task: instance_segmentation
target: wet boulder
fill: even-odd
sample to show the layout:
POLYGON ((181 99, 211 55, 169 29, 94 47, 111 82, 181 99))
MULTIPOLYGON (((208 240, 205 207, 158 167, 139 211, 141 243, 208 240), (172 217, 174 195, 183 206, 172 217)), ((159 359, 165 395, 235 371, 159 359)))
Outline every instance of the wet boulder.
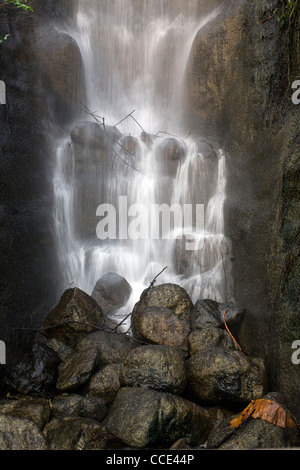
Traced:
POLYGON ((183 354, 177 348, 169 346, 141 346, 130 352, 125 359, 122 364, 120 376, 120 380, 121 386, 128 387, 138 387, 149 388, 160 391, 167 392, 179 395, 183 393, 187 383, 185 363, 183 354))
POLYGON ((3 414, 24 419, 32 421, 41 431, 48 422, 50 418, 50 407, 49 400, 45 398, 37 397, 29 397, 19 396, 16 398, 14 397, 0 400, 0 414, 3 414))
POLYGON ((139 319, 146 307, 161 307, 169 309, 180 319, 183 319, 189 321, 190 316, 193 306, 191 299, 185 289, 175 284, 163 284, 144 291, 141 296, 140 301, 135 304, 131 317, 133 334, 139 339, 139 319))
POLYGON ((199 406, 187 400, 177 396, 152 390, 148 390, 141 388, 122 388, 119 392, 109 412, 105 425, 108 432, 128 445, 137 448, 143 448, 158 445, 170 445, 182 437, 189 436, 192 442, 196 442, 200 439, 207 426, 209 418, 208 412, 199 406))
POLYGON ((130 161, 130 157, 139 158, 141 155, 141 149, 139 141, 137 138, 131 135, 126 135, 128 136, 122 136, 119 140, 118 152, 121 152, 124 156, 129 158, 129 162, 130 161))
POLYGON ((209 434, 207 444, 207 449, 234 450, 271 449, 279 449, 295 447, 299 446, 300 440, 299 426, 297 425, 295 417, 289 411, 279 393, 272 392, 265 395, 262 399, 250 402, 246 408, 239 414, 230 417, 217 424, 209 434))
POLYGON ((101 424, 96 420, 88 418, 70 418, 67 417, 63 418, 54 418, 45 426, 44 433, 49 444, 49 450, 100 450, 104 449, 108 437, 107 433, 101 424))
POLYGON ((217 159, 217 155, 215 150, 212 144, 204 138, 194 137, 193 139, 195 146, 195 151, 200 154, 206 159, 217 159))
POLYGON ((35 396, 41 396, 45 394, 54 387, 57 375, 57 369, 61 360, 57 353, 37 340, 36 339, 30 348, 27 353, 23 355, 21 359, 16 361, 6 372, 5 381, 8 389, 18 392, 25 395, 29 394, 35 396))
POLYGON ((92 294, 92 296, 97 302, 100 305, 104 315, 112 314, 120 308, 126 304, 130 297, 132 290, 130 285, 125 278, 113 272, 108 272, 101 277, 97 282, 94 287, 92 294))
POLYGON ((106 150, 108 143, 108 137, 105 132, 103 126, 95 122, 88 121, 84 121, 75 125, 71 132, 71 141, 79 150, 80 148, 94 150, 106 150))
POLYGON ((159 166, 162 175, 171 177, 175 178, 178 170, 186 155, 187 151, 185 143, 182 140, 170 137, 164 139, 156 146, 155 153, 155 159, 159 166))
POLYGON ((101 327, 104 323, 104 317, 100 306, 93 298, 78 288, 73 288, 65 291, 59 302, 44 320, 44 327, 43 334, 48 337, 58 339, 68 345, 72 345, 88 334, 95 330, 95 327, 101 327))
POLYGON ((194 330, 189 334, 188 338, 190 355, 192 356, 199 352, 206 353, 204 352, 213 347, 226 349, 233 350, 237 349, 235 344, 227 332, 223 330, 212 325, 194 330))
POLYGON ((86 384, 85 391, 85 395, 88 397, 96 396, 102 398, 106 405, 112 404, 121 386, 120 383, 120 376, 121 364, 116 363, 114 364, 109 364, 105 366, 98 371, 94 373, 86 384))
POLYGON ((4 414, 0 414, 0 449, 3 450, 19 451, 38 450, 47 450, 48 446, 44 435, 36 424, 30 420, 4 414))
POLYGON ((51 413, 52 418, 62 418, 66 417, 73 418, 79 417, 95 419, 97 421, 101 422, 104 418, 107 411, 106 406, 104 402, 101 398, 97 397, 87 397, 77 394, 71 394, 69 395, 61 395, 56 397, 52 400, 51 413))
POLYGON ((226 406, 233 405, 240 405, 262 397, 266 390, 266 373, 263 360, 256 358, 250 358, 240 351, 236 351, 219 347, 211 347, 205 350, 200 350, 187 361, 187 373, 189 388, 195 401, 199 403, 205 403, 213 405, 221 404, 226 406))
POLYGON ((86 383, 95 372, 105 365, 110 364, 118 363, 122 362, 130 351, 139 345, 129 337, 122 334, 111 333, 106 331, 97 331, 85 337, 82 341, 77 344, 75 348, 60 365, 58 371, 58 377, 56 385, 57 389, 63 391, 75 389, 86 383))
POLYGON ((174 346, 180 348, 186 354, 188 354, 189 345, 188 342, 188 337, 190 330, 189 322, 183 318, 179 318, 174 312, 174 311, 168 308, 162 307, 149 306, 142 310, 140 314, 135 317, 135 331, 137 335, 141 340, 151 344, 174 346))
POLYGON ((241 321, 244 313, 244 310, 232 303, 219 303, 215 301, 208 299, 198 300, 196 303, 191 315, 191 325, 193 329, 197 328, 201 328, 207 325, 213 325, 219 328, 225 328, 224 317, 228 326, 231 327, 237 326, 241 321))

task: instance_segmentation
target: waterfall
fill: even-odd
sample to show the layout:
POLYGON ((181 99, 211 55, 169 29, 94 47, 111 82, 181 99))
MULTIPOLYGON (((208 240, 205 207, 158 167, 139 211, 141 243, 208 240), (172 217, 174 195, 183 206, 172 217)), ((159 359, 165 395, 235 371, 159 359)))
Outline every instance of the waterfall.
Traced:
POLYGON ((78 0, 77 28, 71 32, 81 50, 86 73, 87 103, 82 103, 87 122, 78 126, 73 136, 60 143, 57 153, 54 180, 55 208, 55 225, 62 269, 67 285, 75 285, 90 294, 97 280, 106 272, 115 272, 127 279, 133 289, 131 298, 120 314, 128 313, 152 279, 166 267, 158 281, 177 283, 186 289, 194 302, 203 297, 223 302, 230 299, 230 243, 224 233, 224 204, 226 196, 226 159, 221 149, 216 150, 200 135, 189 135, 185 123, 185 105, 184 86, 185 70, 193 41, 197 31, 217 16, 220 11, 216 10, 203 17, 195 0, 78 0), (102 138, 107 138, 106 130, 110 132, 109 151, 97 148, 98 128, 102 128, 102 138), (110 210, 112 219, 112 232, 108 237, 103 227, 110 210), (169 216, 169 224, 163 231, 162 222, 164 215, 169 216), (84 140, 87 132, 91 137, 89 141, 84 140), (79 140, 74 144, 75 133, 79 140))

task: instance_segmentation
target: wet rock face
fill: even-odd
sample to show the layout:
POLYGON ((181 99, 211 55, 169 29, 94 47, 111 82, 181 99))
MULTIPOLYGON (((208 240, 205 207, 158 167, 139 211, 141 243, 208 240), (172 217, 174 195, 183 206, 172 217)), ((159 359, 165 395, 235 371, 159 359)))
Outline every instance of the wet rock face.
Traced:
POLYGON ((219 15, 197 33, 192 48, 187 69, 187 89, 190 123, 192 129, 200 128, 223 148, 226 155, 227 177, 227 196, 225 204, 225 221, 226 233, 232 242, 233 261, 234 298, 243 307, 247 307, 247 314, 240 332, 247 347, 254 355, 269 356, 273 387, 284 392, 295 412, 299 409, 299 372, 290 359, 291 345, 298 329, 299 317, 293 313, 297 310, 295 293, 299 288, 299 251, 299 217, 296 212, 299 202, 299 143, 299 107, 292 105, 286 97, 286 93, 291 96, 287 66, 291 76, 299 77, 299 10, 296 15, 294 23, 288 30, 280 27, 274 12, 277 3, 263 0, 259 2, 224 2, 219 15), (284 291, 278 296, 278 286, 283 286, 284 291))
POLYGON ((190 324, 187 320, 180 318, 174 314, 174 311, 168 308, 149 306, 142 310, 135 320, 135 328, 139 338, 147 343, 162 344, 178 347, 187 354, 188 352, 188 335, 190 331, 190 324))
POLYGON ((230 351, 220 348, 216 348, 197 352, 187 361, 187 370, 189 386, 196 400, 205 403, 219 403, 229 405, 234 403, 239 404, 243 404, 262 396, 266 390, 266 383, 265 370, 263 362, 257 359, 250 359, 245 356, 240 351, 230 351))
POLYGON ((94 330, 93 325, 100 328, 104 323, 104 318, 101 308, 95 300, 84 292, 77 288, 66 290, 57 305, 46 317, 44 321, 44 334, 49 337, 54 337, 67 344, 73 344, 94 330))
POLYGON ((147 390, 140 388, 122 388, 118 394, 109 414, 106 424, 108 431, 116 436, 129 445, 134 447, 141 448, 161 443, 169 444, 173 442, 183 435, 190 434, 192 439, 197 440, 207 425, 209 417, 207 411, 196 405, 184 399, 170 394, 166 394, 151 390, 147 390))
POLYGON ((163 175, 172 177, 174 178, 180 165, 184 160, 187 150, 183 141, 173 138, 167 138, 160 142, 157 146, 155 152, 155 158, 159 165, 163 175))
POLYGON ((100 305, 104 315, 112 314, 118 309, 125 305, 129 299, 132 289, 130 285, 124 277, 120 276, 116 273, 105 273, 97 282, 95 286, 91 295, 97 302, 100 305))
POLYGON ((142 346, 137 348, 130 352, 122 363, 120 378, 121 386, 128 387, 142 387, 171 393, 181 395, 185 388, 187 383, 186 376, 186 368, 183 354, 176 348, 168 346, 160 346, 142 346))
POLYGON ((192 307, 192 302, 186 291, 178 285, 170 284, 164 284, 149 290, 142 295, 140 300, 134 307, 131 318, 132 324, 132 331, 139 339, 139 331, 137 326, 141 315, 146 307, 154 307, 165 308, 171 310, 177 318, 189 321, 189 319, 192 307))
POLYGON ((36 341, 35 342, 30 350, 22 357, 21 361, 11 366, 7 372, 5 379, 7 386, 15 392, 18 392, 25 395, 29 394, 34 396, 41 395, 51 388, 56 377, 58 364, 60 363, 60 358, 52 349, 36 341))

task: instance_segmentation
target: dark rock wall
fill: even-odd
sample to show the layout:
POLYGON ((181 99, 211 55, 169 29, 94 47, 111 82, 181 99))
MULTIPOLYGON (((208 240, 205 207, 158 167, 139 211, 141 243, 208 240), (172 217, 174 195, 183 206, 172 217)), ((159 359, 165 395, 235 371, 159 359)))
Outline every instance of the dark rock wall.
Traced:
POLYGON ((234 300, 247 311, 239 336, 245 350, 266 357, 269 365, 269 379, 271 388, 278 389, 287 397, 294 411, 299 414, 299 366, 292 364, 292 342, 299 337, 299 185, 299 108, 291 102, 291 82, 300 77, 299 16, 292 26, 280 29, 274 13, 275 8, 283 6, 281 2, 261 0, 257 1, 219 2, 223 7, 222 12, 214 21, 198 32, 194 42, 189 62, 187 91, 191 115, 190 125, 216 140, 225 151, 227 156, 228 180, 226 210, 226 229, 233 246, 234 300))
POLYGON ((28 15, 20 12, 13 7, 1 7, 1 34, 10 33, 9 39, 1 45, 0 79, 4 80, 6 85, 6 106, 2 106, 0 129, 0 253, 0 287, 1 291, 0 318, 0 338, 7 343, 7 361, 26 340, 28 333, 20 331, 16 333, 19 343, 15 344, 14 329, 21 327, 31 328, 39 327, 43 318, 56 301, 60 293, 60 277, 53 233, 52 188, 53 148, 52 142, 55 135, 63 134, 63 129, 77 113, 75 98, 79 98, 79 88, 82 88, 83 76, 80 64, 80 53, 72 38, 57 32, 54 25, 63 24, 65 18, 72 21, 71 8, 75 6, 73 1, 65 1, 63 10, 60 2, 46 1, 42 2, 32 2, 34 13, 28 15))

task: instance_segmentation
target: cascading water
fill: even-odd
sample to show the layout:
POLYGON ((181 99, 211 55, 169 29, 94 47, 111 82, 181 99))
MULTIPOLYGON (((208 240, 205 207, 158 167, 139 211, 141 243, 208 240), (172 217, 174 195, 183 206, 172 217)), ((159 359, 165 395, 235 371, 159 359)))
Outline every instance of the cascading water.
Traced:
POLYGON ((223 208, 226 195, 226 173, 225 158, 221 150, 217 152, 200 136, 176 137, 169 135, 183 136, 188 134, 184 121, 184 85, 185 69, 194 37, 198 30, 218 15, 217 9, 203 18, 196 0, 78 0, 77 29, 71 32, 80 47, 86 71, 87 103, 83 104, 84 110, 95 114, 85 116, 91 128, 101 125, 102 131, 110 130, 110 150, 104 159, 105 150, 97 150, 91 139, 79 145, 70 139, 58 148, 54 181, 56 230, 62 268, 67 284, 74 284, 88 293, 92 292, 96 282, 103 274, 113 271, 126 278, 133 288, 132 295, 128 303, 118 314, 128 314, 148 283, 167 266, 158 281, 177 283, 187 290, 194 302, 202 297, 224 302, 230 299, 230 244, 224 234, 223 208), (110 211, 117 216, 112 235, 105 238, 98 225, 110 211), (167 208, 172 221, 163 236, 161 227, 162 215, 154 210, 167 208), (86 220, 93 225, 94 234, 84 234, 86 220))

